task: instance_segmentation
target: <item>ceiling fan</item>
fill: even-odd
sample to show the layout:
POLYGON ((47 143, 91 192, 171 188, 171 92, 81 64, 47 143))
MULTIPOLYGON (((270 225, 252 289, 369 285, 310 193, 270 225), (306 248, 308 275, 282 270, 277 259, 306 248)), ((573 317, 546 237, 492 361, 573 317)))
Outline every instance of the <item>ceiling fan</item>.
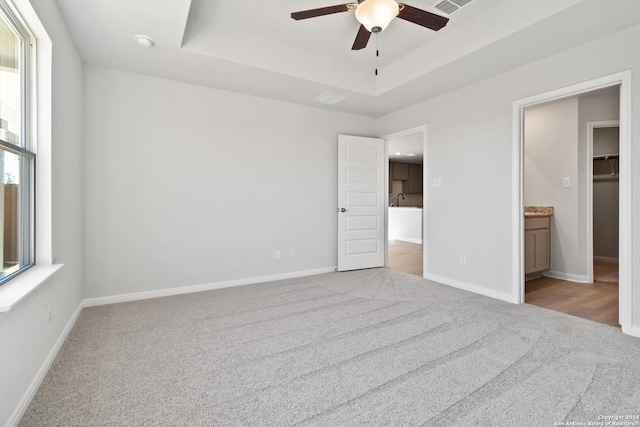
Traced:
POLYGON ((361 24, 351 50, 359 50, 366 47, 371 34, 383 31, 395 17, 408 21, 435 31, 441 30, 450 19, 442 16, 391 0, 358 0, 358 2, 349 3, 291 13, 291 19, 300 20, 342 12, 355 11, 356 18, 361 24))

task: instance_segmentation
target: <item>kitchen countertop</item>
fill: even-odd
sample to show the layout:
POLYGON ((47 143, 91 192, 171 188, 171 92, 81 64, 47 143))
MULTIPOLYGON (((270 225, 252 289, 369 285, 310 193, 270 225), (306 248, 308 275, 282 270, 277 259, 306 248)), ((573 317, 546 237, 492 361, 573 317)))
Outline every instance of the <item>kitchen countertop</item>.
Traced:
POLYGON ((524 211, 524 217, 545 217, 552 216, 554 212, 554 208, 547 206, 525 206, 524 211))

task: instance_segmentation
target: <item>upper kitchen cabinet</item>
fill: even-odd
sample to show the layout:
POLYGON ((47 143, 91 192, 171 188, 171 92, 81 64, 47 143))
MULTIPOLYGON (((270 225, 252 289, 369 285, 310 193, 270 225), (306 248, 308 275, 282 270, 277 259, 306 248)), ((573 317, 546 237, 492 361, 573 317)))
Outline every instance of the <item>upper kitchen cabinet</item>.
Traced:
POLYGON ((408 168, 408 179, 403 182, 403 192, 407 194, 419 194, 423 193, 423 169, 422 165, 414 164, 407 164, 408 168))
POLYGON ((421 194, 423 191, 423 167, 419 164, 414 164, 390 162, 389 175, 389 188, 392 189, 392 181, 402 181, 402 192, 406 194, 421 194))
POLYGON ((393 180, 398 180, 405 181, 409 179, 409 165, 405 163, 401 163, 391 162, 391 175, 393 180))

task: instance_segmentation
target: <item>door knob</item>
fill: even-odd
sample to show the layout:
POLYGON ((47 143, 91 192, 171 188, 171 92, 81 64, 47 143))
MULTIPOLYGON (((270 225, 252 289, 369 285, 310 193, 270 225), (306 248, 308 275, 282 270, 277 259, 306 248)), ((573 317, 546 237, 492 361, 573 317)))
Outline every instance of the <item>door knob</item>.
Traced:
POLYGON ((346 209, 344 208, 340 208, 340 210, 338 211, 342 212, 346 212, 346 209))

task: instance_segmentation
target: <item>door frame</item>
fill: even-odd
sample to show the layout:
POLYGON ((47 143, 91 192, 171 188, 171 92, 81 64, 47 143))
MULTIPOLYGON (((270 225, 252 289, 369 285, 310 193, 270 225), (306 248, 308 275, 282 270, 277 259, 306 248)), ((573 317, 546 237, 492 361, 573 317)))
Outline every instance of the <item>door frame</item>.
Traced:
POLYGON ((524 303, 524 185, 524 112, 525 108, 565 98, 571 97, 603 88, 620 85, 620 156, 619 167, 620 179, 619 232, 620 236, 619 249, 619 320, 623 333, 640 337, 640 328, 633 328, 633 313, 634 309, 632 295, 632 184, 631 151, 632 146, 631 131, 632 126, 631 103, 631 69, 514 101, 512 107, 512 139, 513 143, 512 174, 512 261, 513 269, 512 273, 513 293, 516 303, 524 303))
MULTIPOLYGON (((428 253, 426 244, 428 231, 427 229, 426 210, 428 194, 427 187, 427 156, 428 140, 427 125, 422 125, 410 128, 379 137, 385 140, 385 181, 388 186, 389 178, 389 155, 388 150, 389 140, 395 139, 419 133, 422 133, 423 141, 423 212, 422 219, 423 223, 422 230, 423 262, 423 278, 427 271, 428 253)), ((385 267, 388 267, 388 209, 385 208, 385 218, 384 222, 385 232, 384 245, 385 255, 385 267)), ((389 190, 385 191, 385 206, 388 208, 389 204, 389 190)))
MULTIPOLYGON (((611 128, 620 126, 620 120, 608 120, 604 121, 589 121, 587 124, 587 160, 586 203, 586 223, 587 261, 587 277, 589 283, 593 283, 594 279, 593 250, 593 176, 593 130, 599 128, 611 128)), ((620 236, 620 229, 617 234, 620 236)))

